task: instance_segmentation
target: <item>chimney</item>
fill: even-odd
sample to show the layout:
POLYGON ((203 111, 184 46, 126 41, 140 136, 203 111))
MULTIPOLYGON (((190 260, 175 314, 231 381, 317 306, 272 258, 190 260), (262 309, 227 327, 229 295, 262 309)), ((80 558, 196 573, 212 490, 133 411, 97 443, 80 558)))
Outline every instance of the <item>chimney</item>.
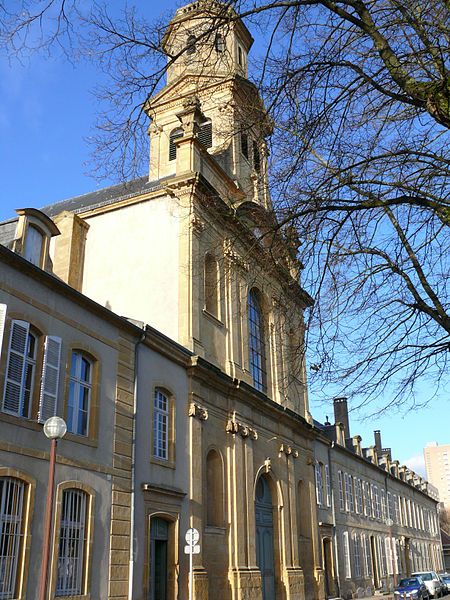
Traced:
POLYGON ((350 438, 349 424, 347 402, 347 398, 343 397, 337 398, 333 399, 334 407, 335 423, 342 423, 344 427, 344 433, 345 439, 350 438))
POLYGON ((374 436, 375 446, 378 453, 381 453, 382 449, 381 440, 381 434, 380 430, 375 430, 374 432, 374 436))

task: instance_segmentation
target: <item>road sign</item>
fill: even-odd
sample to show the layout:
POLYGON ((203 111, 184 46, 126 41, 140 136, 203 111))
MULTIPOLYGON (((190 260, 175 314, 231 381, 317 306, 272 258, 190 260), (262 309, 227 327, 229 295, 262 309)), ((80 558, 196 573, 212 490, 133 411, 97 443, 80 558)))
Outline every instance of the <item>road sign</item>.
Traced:
POLYGON ((184 548, 185 555, 186 554, 199 554, 200 552, 200 545, 196 544, 198 545, 186 545, 184 548))
POLYGON ((191 528, 187 530, 185 537, 186 543, 189 545, 195 545, 199 542, 200 535, 197 529, 193 528, 191 528))

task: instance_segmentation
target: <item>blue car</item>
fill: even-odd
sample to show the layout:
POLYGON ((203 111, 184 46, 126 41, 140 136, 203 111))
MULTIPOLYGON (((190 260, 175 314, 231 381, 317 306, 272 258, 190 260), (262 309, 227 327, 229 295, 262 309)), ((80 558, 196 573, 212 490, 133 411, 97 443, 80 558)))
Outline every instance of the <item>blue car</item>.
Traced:
POLYGON ((395 588, 394 595, 395 600, 429 600, 429 592, 421 577, 416 576, 403 579, 399 582, 399 585, 395 588))

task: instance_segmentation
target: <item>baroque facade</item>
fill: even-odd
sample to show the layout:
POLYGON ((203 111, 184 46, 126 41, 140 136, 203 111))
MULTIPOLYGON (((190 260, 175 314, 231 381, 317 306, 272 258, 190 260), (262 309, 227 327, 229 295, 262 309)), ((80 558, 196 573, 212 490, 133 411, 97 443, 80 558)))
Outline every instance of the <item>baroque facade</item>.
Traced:
MULTIPOLYGON (((309 413, 303 343, 304 331, 303 310, 313 302, 300 283, 301 268, 293 245, 276 229, 267 182, 267 137, 272 130, 256 88, 247 80, 247 56, 253 41, 248 30, 231 12, 220 28, 209 30, 211 16, 222 10, 224 4, 203 0, 178 9, 162 41, 164 52, 174 55, 187 48, 168 69, 166 86, 146 103, 151 150, 148 176, 34 210, 18 210, 18 217, 0 225, 0 254, 6 275, 0 282, 5 321, 0 368, 2 399, 0 426, 6 431, 0 457, 8 472, 0 473, 0 483, 15 482, 42 507, 48 456, 41 430, 48 336, 62 340, 52 379, 58 383, 45 414, 58 414, 67 420, 70 434, 58 444, 57 484, 85 499, 80 511, 78 553, 64 552, 61 502, 55 518, 52 583, 78 568, 75 588, 51 586, 51 596, 128 600, 185 600, 189 596, 188 557, 184 552, 186 530, 192 526, 200 532, 200 550, 193 558, 193 592, 196 600, 313 600, 335 595, 365 593, 390 582, 375 570, 361 582, 343 572, 342 545, 353 510, 332 511, 320 493, 318 465, 328 465, 330 497, 339 498, 339 473, 364 472, 369 485, 388 476, 401 490, 408 486, 376 452, 372 461, 361 451, 348 450, 345 431, 315 423, 309 413), (20 353, 15 352, 13 330, 27 323, 20 353), (20 373, 13 374, 11 363, 20 355, 20 373)), ((20 510, 17 548, 11 555, 10 592, 2 588, 3 598, 33 598, 43 533, 34 509, 20 510)), ((416 487, 416 496, 431 508, 437 504, 416 487)), ((379 518, 380 535, 385 536, 386 524, 379 518)))

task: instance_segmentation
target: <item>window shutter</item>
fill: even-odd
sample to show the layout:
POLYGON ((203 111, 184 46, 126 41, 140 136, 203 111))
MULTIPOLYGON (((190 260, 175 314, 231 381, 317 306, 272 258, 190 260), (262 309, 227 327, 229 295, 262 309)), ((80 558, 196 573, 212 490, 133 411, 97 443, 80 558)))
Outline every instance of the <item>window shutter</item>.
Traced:
POLYGON ((21 392, 25 365, 25 357, 27 346, 27 342, 29 331, 29 323, 22 321, 12 320, 11 333, 6 374, 5 389, 3 403, 3 410, 16 414, 20 413, 21 392))
POLYGON ((1 354, 3 337, 4 333, 5 319, 6 319, 7 305, 5 304, 0 304, 0 356, 1 354))
POLYGON ((198 139, 202 145, 206 148, 210 148, 212 145, 212 123, 213 122, 209 121, 200 126, 198 134, 198 139))
POLYGON ((38 422, 43 423, 50 417, 56 415, 60 365, 60 360, 62 340, 58 337, 51 336, 47 336, 45 342, 45 346, 43 368, 43 373, 41 385, 40 399, 38 417, 38 422))

